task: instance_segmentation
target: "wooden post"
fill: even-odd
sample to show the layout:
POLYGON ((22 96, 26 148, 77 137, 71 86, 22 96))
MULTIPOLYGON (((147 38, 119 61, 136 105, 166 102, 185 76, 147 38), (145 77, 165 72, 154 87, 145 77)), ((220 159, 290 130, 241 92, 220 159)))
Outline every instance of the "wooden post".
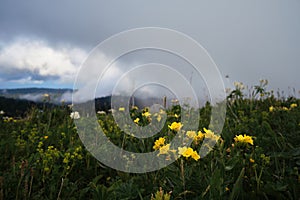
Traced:
POLYGON ((163 98, 163 105, 166 110, 166 106, 167 102, 165 101, 167 101, 167 97, 165 95, 163 98))

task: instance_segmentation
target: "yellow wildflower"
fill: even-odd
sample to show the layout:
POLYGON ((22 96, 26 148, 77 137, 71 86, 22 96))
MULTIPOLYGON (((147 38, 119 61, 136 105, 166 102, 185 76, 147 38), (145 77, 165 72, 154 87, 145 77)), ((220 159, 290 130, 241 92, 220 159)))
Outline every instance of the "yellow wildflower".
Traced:
POLYGON ((67 164, 68 162, 69 164, 69 161, 67 157, 66 156, 63 160, 63 163, 67 164))
POLYGON ((48 138, 47 134, 45 137, 44 135, 44 139, 48 139, 48 138))
POLYGON ((138 110, 138 107, 136 106, 132 106, 133 111, 134 110, 138 110))
POLYGON ((178 147, 178 154, 181 155, 187 150, 187 147, 178 147))
POLYGON ((196 137, 196 132, 194 131, 187 131, 186 135, 190 138, 192 138, 196 137))
POLYGON ((50 145, 49 147, 48 145, 48 150, 50 150, 54 149, 54 146, 50 145))
POLYGON ((183 125, 179 122, 173 122, 172 124, 168 126, 171 130, 178 131, 180 130, 183 125))
POLYGON ((179 118, 179 115, 175 114, 174 113, 175 118, 179 118))
POLYGON ((186 158, 190 157, 193 153, 193 149, 190 147, 188 147, 182 154, 182 156, 186 157, 186 158))
POLYGON ((140 119, 138 118, 137 117, 134 121, 134 123, 138 124, 138 123, 140 119))
POLYGON ((296 103, 292 103, 290 106, 291 110, 292 108, 296 108, 297 106, 297 104, 296 103))
POLYGON ((188 147, 178 147, 178 154, 183 156, 184 157, 189 158, 187 157, 192 157, 193 159, 197 161, 198 159, 199 161, 200 157, 196 151, 195 151, 190 147, 186 148, 188 147))
POLYGON ((170 148, 170 144, 166 144, 168 145, 165 145, 161 147, 160 146, 159 153, 158 155, 167 154, 168 154, 169 148, 170 148))
POLYGON ((198 131, 198 135, 195 136, 194 139, 195 142, 201 141, 205 136, 201 131, 198 131))
POLYGON ((150 114, 147 110, 147 112, 145 112, 141 115, 145 117, 150 117, 151 116, 151 112, 150 114))
POLYGON ((155 141, 155 143, 153 147, 154 150, 157 150, 161 148, 161 146, 163 146, 165 142, 165 138, 161 137, 159 139, 155 141))
POLYGON ((82 150, 81 146, 80 146, 76 148, 75 151, 78 152, 82 150))
POLYGON ((235 136, 234 141, 235 139, 235 142, 245 143, 249 143, 249 144, 253 145, 253 140, 251 136, 247 136, 245 133, 244 136, 242 135, 235 136))
POLYGON ((160 109, 159 114, 165 114, 165 111, 162 109, 160 109))
POLYGON ((256 162, 255 161, 255 160, 251 158, 248 160, 252 163, 256 162))
POLYGON ((269 112, 272 112, 276 109, 272 106, 269 107, 269 112))
POLYGON ((125 111, 125 108, 124 107, 120 107, 119 110, 120 111, 125 111))
POLYGON ((193 151, 193 153, 191 155, 192 158, 197 161, 200 159, 200 155, 195 151, 193 151))
POLYGON ((203 128, 203 129, 207 135, 214 135, 214 133, 212 131, 205 128, 203 128))
POLYGON ((281 108, 285 111, 286 111, 290 110, 286 107, 281 108))
POLYGON ((215 135, 213 131, 212 133, 212 131, 205 128, 202 129, 205 131, 205 137, 208 138, 212 139, 213 140, 217 140, 215 141, 219 140, 220 136, 215 135))
POLYGON ((160 114, 158 114, 157 119, 158 122, 160 122, 162 118, 160 114))

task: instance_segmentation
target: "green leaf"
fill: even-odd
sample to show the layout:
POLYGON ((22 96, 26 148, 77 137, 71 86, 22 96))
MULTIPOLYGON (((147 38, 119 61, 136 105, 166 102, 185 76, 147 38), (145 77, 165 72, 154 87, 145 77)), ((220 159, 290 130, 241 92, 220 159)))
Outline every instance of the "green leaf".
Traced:
POLYGON ((238 199, 239 195, 242 191, 242 181, 244 176, 245 170, 245 168, 242 168, 242 169, 239 176, 236 181, 233 187, 232 192, 230 195, 229 199, 231 200, 236 199, 238 199))

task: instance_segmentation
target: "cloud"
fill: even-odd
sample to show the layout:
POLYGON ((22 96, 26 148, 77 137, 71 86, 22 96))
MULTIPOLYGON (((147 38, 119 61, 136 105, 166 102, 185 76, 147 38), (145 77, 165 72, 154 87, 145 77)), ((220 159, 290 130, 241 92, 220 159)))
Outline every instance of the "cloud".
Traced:
MULTIPOLYGON (((96 97, 102 96, 111 95, 113 89, 115 85, 118 80, 124 73, 124 67, 122 68, 122 64, 117 62, 113 63, 104 71, 99 68, 100 62, 104 66, 109 63, 110 63, 111 59, 101 52, 97 52, 97 54, 95 54, 91 57, 89 57, 87 61, 83 64, 83 68, 80 69, 77 77, 75 88, 77 90, 73 95, 73 101, 78 102, 82 102, 93 99, 96 97), (102 70, 103 74, 99 74, 102 70)), ((63 97, 68 100, 69 94, 67 94, 63 97)))
MULTIPOLYGON (((10 43, 6 44, 3 43, 0 49, 0 82, 7 84, 10 83, 14 83, 20 87, 30 85, 44 86, 44 83, 66 84, 73 85, 76 79, 77 79, 77 84, 74 89, 78 90, 74 94, 74 99, 81 101, 89 100, 99 96, 109 95, 119 77, 121 77, 123 73, 120 63, 113 63, 100 79, 99 68, 99 63, 107 63, 111 61, 106 55, 99 51, 95 56, 87 62, 93 62, 92 66, 85 68, 85 70, 81 70, 81 65, 85 62, 88 57, 88 52, 83 49, 66 44, 62 44, 54 46, 49 45, 46 41, 36 39, 20 38, 10 43), (94 97, 88 97, 88 94, 91 88, 95 89, 94 97), (98 88, 94 88, 96 84, 98 88), (77 77, 79 71, 80 72, 79 76, 77 77)), ((72 94, 68 93, 65 93, 62 98, 70 102, 72 94)), ((25 98, 29 99, 26 95, 25 98)))
POLYGON ((27 84, 31 83, 36 85, 48 80, 57 81, 61 83, 69 83, 73 82, 76 73, 82 61, 86 58, 87 54, 85 50, 75 47, 64 46, 56 47, 52 47, 42 40, 20 38, 6 45, 0 50, 0 59, 1 75, 5 80, 17 83, 27 84))
MULTIPOLYGON (((152 26, 170 28, 187 34, 204 46, 218 65, 223 76, 228 75, 234 81, 242 81, 246 84, 251 85, 256 84, 260 78, 266 78, 270 80, 270 87, 274 89, 292 86, 299 88, 300 82, 299 75, 300 51, 300 22, 299 1, 289 1, 271 0, 255 2, 249 1, 227 1, 215 3, 214 1, 196 1, 188 3, 181 1, 172 1, 172 9, 167 9, 171 2, 165 1, 158 6, 154 1, 144 2, 134 0, 129 3, 125 1, 121 2, 109 1, 104 3, 100 1, 93 1, 88 3, 84 1, 62 1, 58 4, 48 1, 29 0, 16 3, 12 1, 2 1, 0 8, 0 38, 4 41, 0 41, 0 47, 3 42, 20 36, 39 37, 46 38, 49 43, 70 43, 83 48, 91 48, 114 34, 133 28, 152 26), (79 10, 86 10, 85 14, 80 14, 79 10)), ((4 66, 0 65, 0 76, 13 80, 31 77, 34 80, 42 80, 46 77, 35 76, 28 72, 19 70, 23 77, 16 77, 12 73, 10 78, 6 68, 6 74, 1 73, 4 66)), ((49 48, 64 54, 63 48, 49 48)), ((48 76, 47 79, 58 80, 58 76, 48 76)), ((63 76, 62 80, 66 81, 69 77, 63 76)), ((12 68, 13 73, 17 68, 12 68)), ((73 48, 65 48, 69 51, 73 48)))
POLYGON ((14 80, 10 80, 10 82, 18 83, 23 85, 28 84, 41 84, 45 82, 42 80, 33 80, 31 76, 28 76, 30 77, 14 80))
POLYGON ((43 94, 23 94, 25 95, 20 95, 19 98, 21 99, 25 99, 31 101, 42 101, 43 97, 43 94))

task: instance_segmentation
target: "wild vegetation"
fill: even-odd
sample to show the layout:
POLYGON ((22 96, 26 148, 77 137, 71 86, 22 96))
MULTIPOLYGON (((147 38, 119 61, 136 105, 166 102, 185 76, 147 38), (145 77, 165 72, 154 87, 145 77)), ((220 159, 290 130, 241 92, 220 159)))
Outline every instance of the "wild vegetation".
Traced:
MULTIPOLYGON (((183 131, 180 113, 181 107, 177 104, 163 111, 167 117, 166 122, 160 132, 151 138, 141 140, 125 134, 115 123, 112 113, 108 112, 98 112, 97 116, 100 124, 105 133, 115 145, 137 152, 147 152, 157 150, 157 156, 167 159, 174 156, 178 159, 170 165, 157 171, 139 174, 120 172, 104 165, 95 159, 86 149, 79 138, 74 120, 81 120, 80 113, 72 112, 69 106, 65 105, 53 107, 32 107, 25 117, 19 118, 8 116, 5 112, 5 107, 1 109, 0 128, 0 199, 129 199, 149 199, 153 200, 182 199, 300 199, 300 100, 293 97, 283 98, 275 97, 273 93, 265 90, 266 83, 261 81, 261 85, 254 86, 250 97, 244 97, 242 84, 236 84, 236 88, 227 96, 227 112, 224 127, 221 133, 213 133, 208 127, 210 121, 211 107, 209 103, 199 110, 200 116, 198 131, 183 131), (175 134, 184 134, 192 140, 192 145, 174 149, 168 145, 175 134), (198 152, 205 137, 216 141, 216 145, 211 146, 212 150, 207 156, 201 158, 198 152)), ((131 107, 130 112, 133 121, 141 127, 154 121, 161 121, 160 113, 151 113, 148 108, 131 107)), ((123 113, 126 108, 121 108, 113 112, 123 113)))

